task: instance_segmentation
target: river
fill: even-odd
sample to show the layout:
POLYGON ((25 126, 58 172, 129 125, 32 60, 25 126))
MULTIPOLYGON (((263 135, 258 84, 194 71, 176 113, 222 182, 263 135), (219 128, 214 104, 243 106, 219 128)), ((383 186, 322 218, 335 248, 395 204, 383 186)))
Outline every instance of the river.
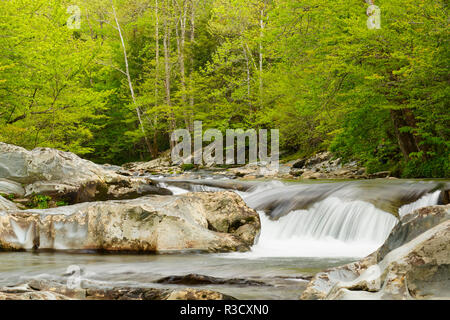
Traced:
POLYGON ((218 191, 233 188, 246 202, 260 214, 262 226, 260 236, 250 252, 219 254, 165 254, 145 255, 56 252, 28 252, 0 253, 0 286, 19 284, 31 279, 43 279, 63 282, 68 280, 67 270, 71 266, 78 266, 81 271, 80 276, 84 287, 149 287, 180 288, 188 285, 172 285, 156 283, 159 278, 177 275, 198 274, 222 278, 233 278, 258 280, 266 285, 203 285, 198 287, 216 290, 240 299, 298 299, 312 275, 321 270, 355 261, 375 251, 385 240, 400 217, 420 207, 438 204, 441 187, 448 181, 388 180, 347 181, 336 182, 322 181, 297 183, 276 181, 241 182, 234 180, 198 176, 197 179, 184 180, 153 177, 160 185, 169 188, 175 195, 193 191, 218 191))

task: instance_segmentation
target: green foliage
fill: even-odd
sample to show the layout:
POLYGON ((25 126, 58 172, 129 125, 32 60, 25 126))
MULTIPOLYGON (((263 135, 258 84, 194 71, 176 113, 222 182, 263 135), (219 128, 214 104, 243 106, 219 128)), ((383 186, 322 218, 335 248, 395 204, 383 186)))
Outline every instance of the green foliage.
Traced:
POLYGON ((1 195, 2 197, 11 201, 15 199, 15 195, 13 194, 8 194, 0 193, 0 197, 1 195))
POLYGON ((31 208, 41 209, 45 209, 49 208, 49 202, 52 200, 51 197, 42 195, 36 194, 33 193, 30 198, 30 202, 26 205, 31 208))
POLYGON ((405 177, 448 177, 449 131, 450 116, 448 103, 450 96, 448 65, 448 5, 446 1, 379 0, 376 4, 381 10, 381 29, 367 29, 366 1, 282 0, 207 0, 177 1, 159 0, 158 16, 153 2, 141 0, 113 0, 123 34, 130 75, 136 98, 134 104, 130 91, 121 43, 109 0, 32 0, 0 1, 0 48, 0 140, 29 148, 41 146, 71 151, 95 161, 121 164, 125 162, 149 159, 170 148, 170 133, 175 128, 189 128, 194 120, 202 120, 204 129, 215 128, 223 132, 228 128, 279 129, 281 148, 289 154, 305 157, 319 151, 329 149, 345 160, 359 160, 372 172, 388 170, 405 177), (67 6, 77 4, 82 13, 80 30, 67 29, 67 6), (136 106, 142 111, 143 133, 136 115, 136 106), (185 28, 185 38, 181 40, 183 24, 185 28), (167 60, 164 51, 165 38, 167 46, 167 60))
POLYGON ((70 205, 69 204, 69 203, 65 201, 57 201, 56 204, 57 207, 64 206, 70 205))
POLYGON ((443 177, 448 178, 450 177, 450 168, 448 154, 447 156, 431 158, 433 159, 426 161, 419 159, 411 160, 406 164, 402 174, 402 178, 420 178, 424 177, 435 178, 439 178, 443 177))

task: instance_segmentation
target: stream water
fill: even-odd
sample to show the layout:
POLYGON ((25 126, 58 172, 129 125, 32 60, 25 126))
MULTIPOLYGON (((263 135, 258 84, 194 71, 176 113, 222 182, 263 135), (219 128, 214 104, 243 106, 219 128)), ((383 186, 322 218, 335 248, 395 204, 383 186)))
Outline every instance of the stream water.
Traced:
POLYGON ((60 252, 33 252, 0 253, 0 286, 19 284, 31 279, 48 279, 62 282, 67 281, 66 269, 75 264, 83 270, 81 276, 84 287, 153 287, 178 288, 186 286, 155 284, 162 277, 194 273, 222 278, 241 278, 259 280, 267 284, 261 286, 237 285, 209 285, 200 287, 219 291, 241 299, 297 299, 306 286, 308 277, 323 269, 348 263, 370 254, 384 242, 400 217, 418 208, 439 203, 439 190, 446 181, 426 181, 382 180, 337 182, 291 183, 276 181, 256 181, 247 183, 223 179, 199 179, 184 180, 159 179, 160 185, 169 188, 175 195, 193 191, 219 191, 230 188, 234 189, 248 204, 259 212, 262 224, 261 234, 249 253, 211 254, 131 255, 87 254, 60 252))

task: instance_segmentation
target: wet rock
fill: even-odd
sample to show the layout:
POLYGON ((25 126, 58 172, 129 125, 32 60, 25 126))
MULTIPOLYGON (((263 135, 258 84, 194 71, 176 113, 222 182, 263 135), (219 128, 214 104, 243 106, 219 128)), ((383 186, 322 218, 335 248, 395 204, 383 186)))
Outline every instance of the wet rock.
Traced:
POLYGON ((326 270, 317 274, 312 278, 307 287, 299 299, 306 300, 316 300, 325 299, 336 284, 342 281, 349 281, 357 279, 364 270, 375 263, 376 259, 376 255, 371 255, 360 261, 337 267, 326 270))
POLYGON ((250 286, 261 286, 268 285, 264 283, 264 282, 246 279, 242 279, 236 278, 229 279, 219 278, 208 276, 196 274, 187 274, 189 275, 177 276, 171 276, 159 279, 155 283, 165 284, 190 285, 227 285, 250 286))
POLYGON ((449 284, 450 264, 450 234, 449 205, 447 206, 435 206, 419 209, 405 216, 402 221, 392 231, 390 235, 381 248, 366 258, 351 264, 326 270, 315 275, 303 293, 301 299, 414 299, 442 298, 450 296, 449 284))
POLYGON ((419 209, 403 217, 401 221, 396 225, 383 245, 378 251, 377 257, 377 261, 381 261, 389 252, 405 244, 429 229, 445 221, 450 219, 450 205, 445 206, 432 206, 419 209))
POLYGON ((450 295, 450 221, 446 221, 421 234, 409 242, 388 253, 378 264, 370 267, 355 280, 348 282, 343 281, 336 284, 327 296, 327 299, 414 299, 447 299, 450 295))
POLYGON ((289 173, 291 175, 294 177, 298 177, 303 176, 301 175, 307 171, 306 169, 296 169, 294 168, 290 170, 289 173))
POLYGON ((190 288, 181 290, 172 290, 157 288, 132 288, 128 287, 110 288, 86 288, 70 289, 66 286, 56 282, 32 280, 28 283, 11 287, 0 288, 0 300, 237 300, 234 298, 216 291, 206 290, 199 290, 190 288))
POLYGON ((19 286, 0 288, 0 301, 3 300, 69 300, 70 298, 59 293, 54 292, 50 291, 46 291, 36 290, 31 288, 28 284, 18 285, 19 286))
POLYGON ((253 210, 247 207, 241 198, 233 192, 209 193, 202 192, 177 196, 153 196, 130 200, 83 203, 75 205, 49 209, 12 211, 0 216, 0 247, 5 250, 42 249, 71 250, 92 250, 138 252, 197 251, 212 252, 244 251, 249 249, 260 229, 259 215, 253 210), (245 235, 241 233, 242 227, 248 225, 245 235))

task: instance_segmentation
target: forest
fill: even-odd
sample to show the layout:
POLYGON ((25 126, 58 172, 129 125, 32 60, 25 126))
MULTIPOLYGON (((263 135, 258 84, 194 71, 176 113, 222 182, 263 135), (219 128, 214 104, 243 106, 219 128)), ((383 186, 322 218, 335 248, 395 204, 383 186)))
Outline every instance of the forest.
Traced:
POLYGON ((28 148, 49 147, 71 152, 99 163, 121 164, 133 161, 148 161, 173 147, 169 134, 178 127, 193 130, 194 121, 203 121, 203 129, 280 129, 280 148, 284 157, 306 157, 327 149, 346 161, 357 160, 371 172, 387 170, 402 178, 449 178, 450 114, 448 1, 413 0, 349 0, 68 0, 2 0, 0 4, 0 141, 28 148), (380 28, 368 28, 367 9, 372 3, 380 8, 380 28))

